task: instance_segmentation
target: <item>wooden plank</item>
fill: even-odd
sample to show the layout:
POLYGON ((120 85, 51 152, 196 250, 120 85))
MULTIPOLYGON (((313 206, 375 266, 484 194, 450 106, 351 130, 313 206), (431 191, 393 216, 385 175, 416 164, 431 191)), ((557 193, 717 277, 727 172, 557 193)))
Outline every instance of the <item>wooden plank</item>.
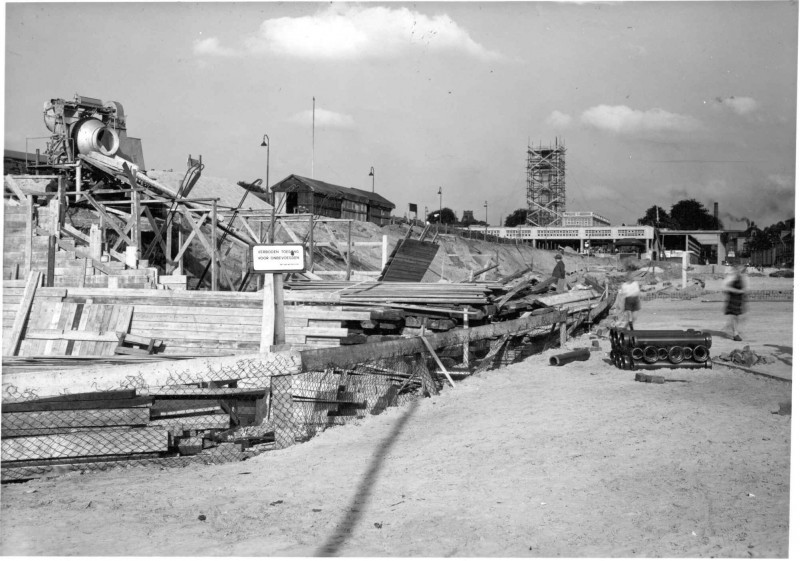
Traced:
MULTIPOLYGON (((217 405, 206 407, 196 407, 183 409, 169 410, 162 410, 157 408, 163 405, 154 405, 150 412, 151 419, 164 419, 177 418, 187 416, 193 416, 212 415, 222 414, 222 409, 217 405)), ((158 402, 163 404, 163 400, 158 402)))
POLYGON ((224 314, 215 314, 211 315, 197 314, 158 314, 141 312, 138 306, 135 311, 134 320, 135 326, 130 328, 135 330, 138 326, 150 324, 161 324, 165 323, 176 324, 201 325, 208 323, 220 326, 227 326, 234 328, 241 326, 253 326, 260 329, 261 323, 260 310, 258 316, 253 315, 239 316, 238 311, 233 313, 230 309, 224 314))
POLYGON ((449 373, 441 361, 433 348, 428 340, 424 337, 420 337, 420 338, 434 359, 437 364, 448 380, 452 387, 456 387, 455 386, 454 382, 449 373))
POLYGON ((3 403, 3 413, 18 412, 45 411, 60 411, 77 410, 100 409, 111 409, 141 407, 149 407, 152 403, 153 397, 137 397, 128 399, 111 399, 68 401, 50 401, 3 403))
POLYGON ((54 329, 49 330, 31 330, 26 333, 26 339, 33 339, 62 340, 68 341, 95 342, 99 341, 106 342, 117 342, 119 339, 116 333, 111 332, 101 333, 96 331, 62 330, 54 329))
POLYGON ((149 410, 145 408, 124 408, 122 409, 79 410, 59 411, 42 411, 9 413, 5 411, 2 415, 2 432, 4 438, 13 436, 7 432, 12 429, 28 429, 63 428, 123 426, 147 426, 150 420, 149 410))
POLYGON ((137 318, 131 322, 131 330, 140 334, 149 336, 153 330, 162 333, 166 330, 187 331, 195 331, 205 333, 215 333, 224 334, 232 331, 236 331, 240 333, 260 334, 261 326, 250 323, 199 322, 141 321, 137 318))
POLYGON ((174 321, 205 321, 209 319, 213 321, 220 321, 220 317, 226 319, 233 315, 239 320, 256 321, 260 326, 261 312, 261 307, 236 308, 235 314, 231 314, 231 309, 226 307, 205 307, 180 304, 174 305, 151 305, 143 304, 137 305, 134 310, 136 318, 146 321, 162 321, 174 316, 174 321))
POLYGON ((590 288, 589 290, 580 290, 545 296, 535 298, 535 301, 546 306, 554 306, 596 298, 600 295, 590 288))
POLYGON ((41 281, 41 273, 37 271, 31 271, 28 276, 24 293, 13 324, 7 348, 4 349, 3 354, 13 356, 17 354, 22 335, 34 298, 37 289, 41 281))
MULTIPOLYGON (((142 394, 154 397, 173 396, 178 396, 198 398, 237 397, 251 398, 254 397, 263 397, 266 387, 258 389, 248 388, 232 388, 228 387, 210 388, 185 387, 175 386, 163 386, 138 390, 142 394)), ((268 378, 265 378, 265 384, 268 385, 268 378)))
POLYGON ((198 430, 221 429, 226 429, 230 428, 231 418, 229 414, 221 414, 215 415, 198 415, 186 417, 158 418, 150 421, 148 426, 155 427, 159 427, 174 433, 181 432, 185 430, 198 430))
POLYGON ((168 432, 159 428, 143 428, 127 431, 97 431, 8 439, 2 441, 2 457, 4 462, 27 460, 122 454, 130 454, 163 451, 168 450, 168 432))
POLYGON ((349 321, 359 321, 371 319, 372 311, 367 308, 363 311, 334 309, 322 306, 285 306, 285 318, 319 319, 349 321))
MULTIPOLYGON (((51 320, 46 329, 66 329, 66 319, 62 317, 65 314, 62 314, 65 304, 61 302, 47 302, 52 308, 50 311, 51 320), (61 327, 58 326, 62 323, 61 327)), ((56 344, 56 340, 49 340, 43 342, 42 355, 51 355, 56 344)))
POLYGON ((117 400, 124 399, 131 399, 136 397, 136 389, 122 389, 120 390, 99 391, 68 393, 60 395, 26 400, 25 403, 45 403, 62 402, 85 401, 96 401, 113 399, 117 400))
POLYGON ((347 337, 349 333, 348 329, 344 328, 338 328, 314 327, 310 326, 306 327, 291 327, 287 326, 285 331, 287 335, 291 334, 296 335, 303 335, 315 337, 347 337))

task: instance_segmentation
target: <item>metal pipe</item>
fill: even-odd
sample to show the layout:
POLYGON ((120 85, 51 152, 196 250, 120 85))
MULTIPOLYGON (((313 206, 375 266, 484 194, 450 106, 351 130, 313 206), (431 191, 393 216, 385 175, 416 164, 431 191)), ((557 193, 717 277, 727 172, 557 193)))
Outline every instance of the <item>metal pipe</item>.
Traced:
POLYGON ((707 348, 703 345, 699 345, 694 348, 693 353, 693 359, 697 362, 704 362, 708 360, 709 356, 709 352, 707 348))
POLYGON ((581 349, 556 355, 550 357, 550 366, 561 366, 570 362, 577 361, 584 361, 590 359, 590 351, 587 349, 581 349))
POLYGON ((680 364, 684 359, 684 349, 679 346, 672 346, 668 352, 668 359, 671 363, 676 364, 680 364))
POLYGON ((651 364, 655 363, 658 359, 658 349, 653 346, 649 346, 643 349, 643 359, 646 363, 651 364))

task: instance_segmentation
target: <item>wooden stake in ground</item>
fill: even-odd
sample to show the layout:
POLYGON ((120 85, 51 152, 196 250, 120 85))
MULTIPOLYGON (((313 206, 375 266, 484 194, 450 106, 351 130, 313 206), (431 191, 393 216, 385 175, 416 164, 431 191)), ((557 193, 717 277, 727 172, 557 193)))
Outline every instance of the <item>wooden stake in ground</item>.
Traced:
POLYGON ((456 387, 449 373, 439 358, 429 341, 425 337, 420 337, 423 342, 439 367, 442 371, 448 380, 452 387, 456 387))
POLYGON ((262 322, 260 352, 264 353, 269 352, 272 345, 285 343, 285 325, 282 274, 266 273, 264 277, 262 322))

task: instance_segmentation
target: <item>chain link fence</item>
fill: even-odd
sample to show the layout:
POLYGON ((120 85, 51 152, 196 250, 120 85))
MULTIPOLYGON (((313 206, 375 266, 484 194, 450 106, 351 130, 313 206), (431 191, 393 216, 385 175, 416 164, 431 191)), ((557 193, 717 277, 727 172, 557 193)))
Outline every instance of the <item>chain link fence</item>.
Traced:
MULTIPOLYGON (((399 352, 394 355, 348 364, 337 363, 318 370, 303 371, 290 361, 247 357, 224 366, 209 364, 204 368, 186 368, 178 362, 168 364, 166 381, 157 387, 149 386, 143 376, 129 376, 118 389, 40 398, 29 391, 7 391, 2 416, 2 482, 8 482, 75 471, 86 471, 143 465, 178 467, 196 463, 216 463, 242 460, 255 455, 307 441, 323 430, 382 413, 386 408, 403 406, 414 400, 438 394, 449 380, 430 351, 399 352)), ((435 349, 437 357, 451 378, 456 380, 519 361, 558 343, 558 331, 550 323, 519 333, 469 341, 435 349)))

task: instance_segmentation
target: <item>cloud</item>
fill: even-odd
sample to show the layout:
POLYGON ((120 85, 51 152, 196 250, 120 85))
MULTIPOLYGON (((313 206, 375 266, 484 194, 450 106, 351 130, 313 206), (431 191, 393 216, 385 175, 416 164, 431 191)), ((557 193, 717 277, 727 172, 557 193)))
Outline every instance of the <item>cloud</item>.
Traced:
POLYGON ((569 115, 561 112, 557 110, 554 110, 547 119, 546 122, 548 125, 557 128, 564 128, 569 126, 572 121, 572 117, 569 115))
POLYGON ((340 129, 351 129, 355 127, 355 122, 352 116, 323 109, 318 108, 314 111, 310 110, 303 111, 296 114, 289 118, 289 121, 301 125, 311 125, 313 119, 315 126, 319 126, 340 129))
MULTIPOLYGON (((416 50, 445 53, 459 53, 482 60, 494 60, 502 58, 499 54, 487 49, 472 39, 468 33, 445 14, 430 16, 404 8, 343 6, 336 3, 310 16, 270 18, 262 22, 257 33, 244 41, 244 50, 251 55, 269 53, 299 58, 320 60, 391 59, 416 50)), ((221 55, 230 54, 236 51, 223 48, 216 41, 204 40, 200 52, 195 44, 196 54, 221 55)))
POLYGON ((195 40, 193 44, 193 50, 194 54, 204 56, 235 56, 239 54, 236 50, 221 46, 218 37, 207 37, 209 38, 195 40))
POLYGON ((745 115, 753 112, 758 108, 759 104, 755 99, 748 97, 739 97, 732 96, 725 98, 717 97, 715 101, 728 109, 739 115, 745 115))
POLYGON ((642 133, 663 132, 683 132, 692 131, 700 128, 700 123, 692 117, 669 112, 659 108, 652 109, 645 111, 635 110, 625 106, 617 106, 599 105, 583 112, 581 116, 581 122, 589 126, 619 134, 634 135, 642 133))

